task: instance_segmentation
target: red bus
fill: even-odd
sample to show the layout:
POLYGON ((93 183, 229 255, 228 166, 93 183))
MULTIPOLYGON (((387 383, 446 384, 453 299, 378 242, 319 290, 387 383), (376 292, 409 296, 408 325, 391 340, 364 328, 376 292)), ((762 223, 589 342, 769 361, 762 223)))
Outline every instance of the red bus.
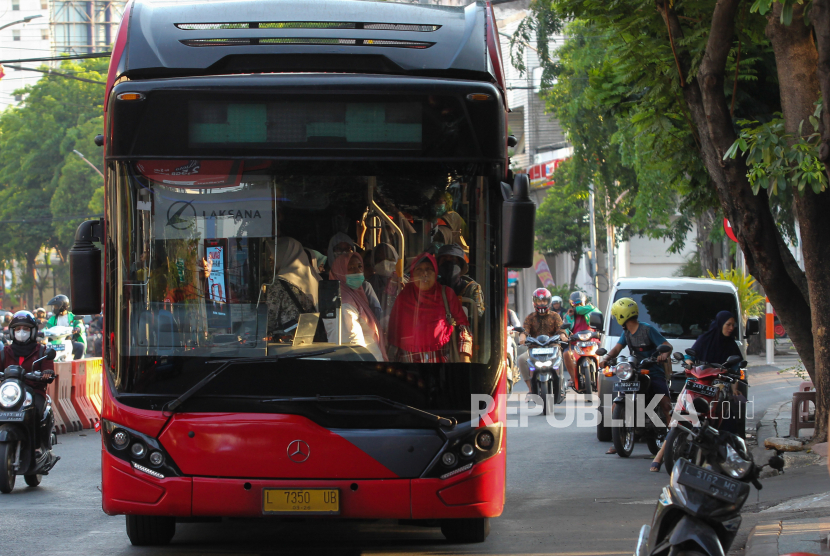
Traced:
MULTIPOLYGON (((526 177, 508 173, 505 90, 492 7, 482 2, 461 8, 385 3, 258 0, 177 5, 129 2, 117 36, 109 69, 105 121, 105 218, 80 224, 70 258, 74 312, 98 313, 103 299, 105 328, 102 427, 102 499, 106 514, 125 514, 127 533, 133 545, 167 544, 175 535, 176 520, 225 517, 360 518, 407 520, 440 527, 448 539, 481 543, 503 507, 505 483, 505 390, 506 268, 532 264, 534 204, 528 198, 526 177), (455 317, 460 344, 404 349, 413 332, 427 326, 404 302, 411 262, 445 244, 463 251, 437 272, 466 315, 455 317), (336 258, 345 254, 350 268, 335 272, 336 258), (360 269, 351 252, 362 254, 364 267, 360 269), (411 324, 390 328, 390 319, 411 324)), ((415 292, 416 314, 445 314, 439 299, 415 292)))

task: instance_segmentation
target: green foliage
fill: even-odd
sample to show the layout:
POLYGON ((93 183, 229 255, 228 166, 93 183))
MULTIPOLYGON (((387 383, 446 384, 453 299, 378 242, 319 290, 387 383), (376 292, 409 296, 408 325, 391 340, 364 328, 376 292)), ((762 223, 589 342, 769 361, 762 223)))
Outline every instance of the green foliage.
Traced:
POLYGON ((575 164, 570 159, 559 166, 554 176, 557 185, 549 191, 546 197, 537 210, 536 219, 536 250, 543 253, 553 254, 570 253, 575 260, 580 257, 589 241, 588 208, 588 192, 576 186, 566 177, 575 164))
POLYGON ((764 313, 765 307, 765 298, 758 293, 754 286, 756 282, 752 276, 743 274, 740 270, 734 268, 726 272, 719 270, 717 276, 710 272, 708 277, 712 279, 726 280, 732 282, 737 289, 741 307, 743 312, 742 317, 745 321, 747 317, 754 316, 758 316, 764 313))
POLYGON ((673 276, 684 277, 698 277, 702 275, 704 271, 701 260, 699 251, 696 251, 674 272, 673 276))
POLYGON ((745 154, 748 168, 747 175, 756 195, 762 187, 772 196, 782 195, 788 188, 788 184, 801 194, 807 186, 816 194, 826 190, 827 184, 825 165, 819 159, 819 149, 821 138, 819 117, 822 109, 822 104, 818 102, 816 112, 808 119, 813 132, 807 135, 803 134, 804 121, 800 122, 798 136, 794 137, 786 132, 783 116, 762 124, 757 121, 741 120, 737 123, 742 126, 739 137, 725 154, 723 158, 735 158, 740 153, 745 154))
MULTIPOLYGON (((0 218, 4 223, 4 241, 0 248, 0 259, 7 260, 15 259, 32 264, 40 249, 56 247, 64 256, 70 245, 74 229, 81 219, 59 220, 72 215, 88 215, 90 198, 101 184, 100 177, 71 151, 76 148, 92 159, 100 158, 100 148, 92 146, 92 136, 103 131, 102 119, 104 86, 98 84, 66 79, 55 75, 45 75, 37 83, 15 92, 26 96, 20 106, 11 106, 0 115, 0 179, 0 218)), ((108 60, 93 59, 79 62, 67 61, 62 63, 59 71, 98 81, 104 81, 108 60)), ((34 284, 33 276, 28 269, 23 278, 22 291, 30 291, 34 284)))

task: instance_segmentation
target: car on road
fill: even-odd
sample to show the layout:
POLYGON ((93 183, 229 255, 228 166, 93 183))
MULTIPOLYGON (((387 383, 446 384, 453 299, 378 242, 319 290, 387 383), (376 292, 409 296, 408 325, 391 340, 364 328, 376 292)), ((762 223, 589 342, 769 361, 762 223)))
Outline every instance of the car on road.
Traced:
MULTIPOLYGON (((718 312, 728 310, 737 316, 742 314, 737 289, 730 281, 721 280, 676 277, 672 278, 621 278, 615 283, 609 298, 606 314, 611 315, 611 307, 617 299, 629 297, 638 303, 640 321, 649 323, 657 328, 673 347, 673 352, 683 352, 692 346, 699 335, 706 331, 718 312)), ((746 358, 746 339, 750 335, 759 333, 758 319, 750 317, 746 323, 738 319, 737 341, 742 353, 746 358)), ((597 392, 600 399, 599 411, 601 416, 605 414, 604 403, 613 398, 613 384, 618 381, 615 376, 607 377, 600 373, 597 392)), ((609 318, 605 321, 603 347, 609 351, 622 335, 622 328, 614 318, 609 318)), ((611 426, 600 420, 597 425, 597 438, 601 441, 611 441, 611 426)), ((671 380, 670 386, 671 392, 679 392, 685 382, 685 377, 671 380)), ((684 371, 678 363, 672 365, 673 373, 684 371)), ((620 355, 629 355, 628 348, 624 348, 620 355)))

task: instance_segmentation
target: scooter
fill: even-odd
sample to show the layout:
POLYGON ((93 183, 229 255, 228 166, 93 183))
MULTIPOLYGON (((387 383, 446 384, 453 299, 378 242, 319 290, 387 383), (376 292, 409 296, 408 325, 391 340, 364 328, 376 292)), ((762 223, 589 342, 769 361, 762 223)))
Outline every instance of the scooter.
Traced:
MULTIPOLYGON (((39 486, 43 475, 47 475, 61 457, 52 454, 54 419, 51 400, 47 395, 43 414, 38 414, 31 387, 25 384, 25 380, 50 384, 54 379, 53 375, 44 376, 40 370, 26 373, 22 366, 10 365, 4 371, 0 371, 0 449, 0 492, 6 494, 14 489, 16 475, 23 475, 27 486, 34 487, 39 486)), ((47 348, 46 353, 32 364, 34 370, 42 361, 55 359, 57 352, 47 348)))
POLYGON ((681 424, 675 428, 696 446, 694 461, 681 458, 674 464, 670 484, 662 489, 651 524, 642 526, 634 556, 692 555, 701 556, 722 556, 728 553, 737 533, 742 520, 740 512, 750 492, 750 482, 759 490, 763 487, 758 480, 761 469, 767 465, 780 471, 784 468, 784 460, 776 454, 763 466, 755 465, 743 439, 730 433, 716 430, 707 424, 696 431, 681 424))
POLYGON ((60 362, 73 360, 73 345, 72 336, 74 332, 74 328, 70 326, 55 326, 45 329, 41 332, 47 341, 47 345, 57 352, 56 361, 60 362))
MULTIPOLYGON (((531 374, 531 381, 532 393, 541 397, 543 402, 543 416, 553 411, 553 406, 562 403, 566 394, 566 390, 564 378, 564 364, 562 350, 567 346, 567 342, 560 341, 558 335, 550 336, 543 335, 536 337, 526 337, 526 343, 528 350, 528 367, 531 374)), ((523 328, 519 327, 514 329, 521 333, 525 333, 523 328)))
MULTIPOLYGON (((673 358, 684 366, 687 380, 675 404, 674 413, 678 415, 687 415, 694 413, 719 430, 724 418, 731 418, 733 412, 738 406, 734 401, 732 385, 746 382, 745 374, 740 369, 746 365, 740 356, 731 356, 723 365, 694 361, 696 355, 693 349, 687 349, 685 353, 694 359, 686 362, 680 353, 674 353, 673 358)), ((666 449, 664 455, 667 471, 672 470, 674 461, 685 454, 690 457, 689 450, 693 448, 686 442, 687 436, 675 427, 676 422, 671 422, 672 428, 666 439, 666 449)))
MULTIPOLYGON (((622 356, 617 358, 615 364, 605 371, 607 376, 617 375, 618 382, 614 384, 614 392, 618 394, 613 401, 612 420, 612 440, 617 454, 621 457, 630 457, 636 440, 645 440, 652 455, 657 455, 667 435, 667 429, 664 423, 652 421, 648 412, 639 411, 636 404, 644 403, 647 408, 656 394, 650 389, 651 381, 650 375, 659 355, 667 353, 672 349, 667 345, 660 345, 656 350, 653 356, 638 362, 635 356, 622 356), (643 414, 646 419, 640 424, 635 420, 643 414), (626 406, 630 404, 633 410, 626 411, 626 406)), ((597 353, 604 356, 607 352, 604 348, 600 348, 597 353)), ((663 372, 662 368, 658 366, 656 372, 663 372)))
MULTIPOLYGON (((593 312, 588 317, 591 330, 585 330, 570 335, 569 342, 575 361, 576 377, 572 377, 574 381, 573 388, 579 394, 591 394, 597 391, 598 382, 599 362, 600 357, 597 351, 600 347, 601 335, 600 331, 603 326, 603 313, 593 312)), ((570 323, 565 327, 571 327, 570 323)))

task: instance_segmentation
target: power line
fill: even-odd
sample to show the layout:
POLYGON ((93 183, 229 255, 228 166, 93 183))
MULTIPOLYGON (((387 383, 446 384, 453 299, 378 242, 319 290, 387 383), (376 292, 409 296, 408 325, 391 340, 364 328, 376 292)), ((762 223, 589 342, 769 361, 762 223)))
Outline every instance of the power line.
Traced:
POLYGON ((6 67, 21 71, 28 71, 37 72, 49 75, 53 75, 85 82, 97 84, 107 84, 105 82, 84 78, 79 77, 65 73, 58 72, 50 69, 46 70, 31 68, 27 68, 17 65, 11 65, 7 64, 6 67))
POLYGON ((102 52, 100 53, 93 53, 72 55, 55 57, 33 58, 9 60, 0 60, 0 64, 16 64, 30 62, 42 62, 55 61, 74 60, 96 58, 105 58, 111 56, 111 52, 102 52))

